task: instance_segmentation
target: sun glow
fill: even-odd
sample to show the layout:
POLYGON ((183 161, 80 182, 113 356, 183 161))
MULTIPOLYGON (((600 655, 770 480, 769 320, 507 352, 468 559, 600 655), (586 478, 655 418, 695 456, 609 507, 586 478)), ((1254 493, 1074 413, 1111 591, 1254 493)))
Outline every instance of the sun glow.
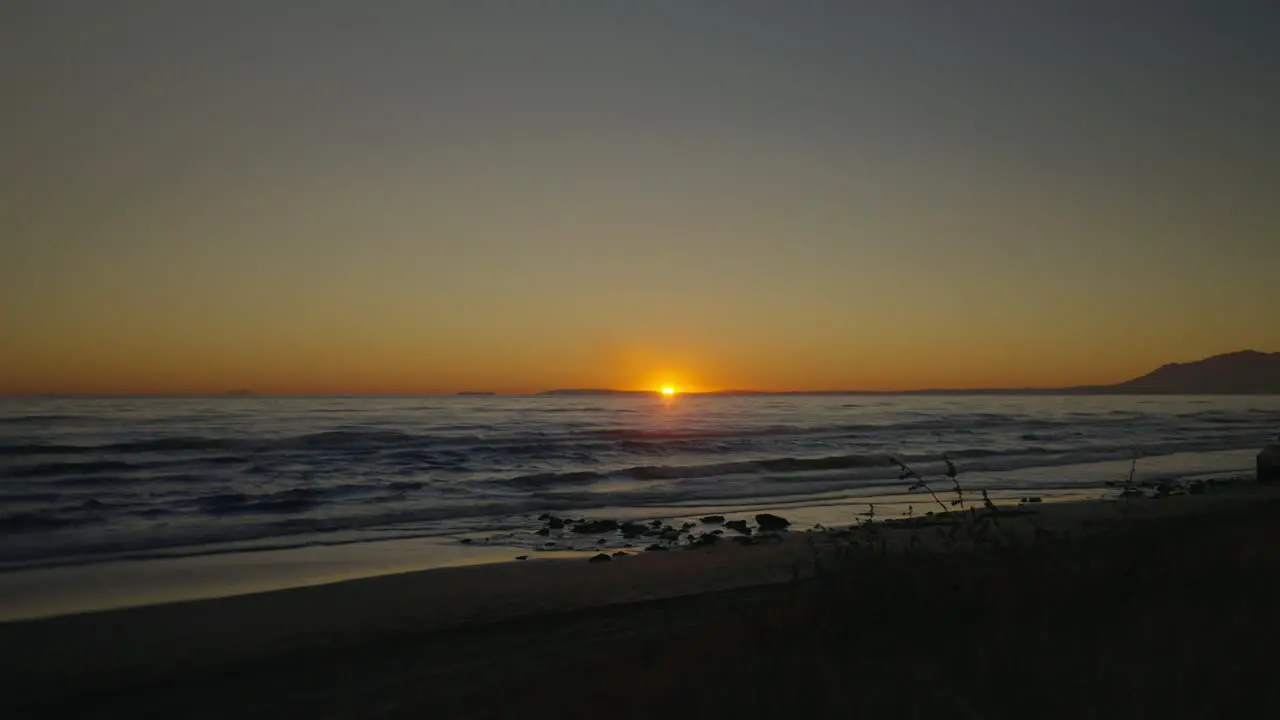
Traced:
POLYGON ((670 397, 675 396, 676 392, 675 388, 670 386, 663 386, 660 391, 663 396, 670 397))

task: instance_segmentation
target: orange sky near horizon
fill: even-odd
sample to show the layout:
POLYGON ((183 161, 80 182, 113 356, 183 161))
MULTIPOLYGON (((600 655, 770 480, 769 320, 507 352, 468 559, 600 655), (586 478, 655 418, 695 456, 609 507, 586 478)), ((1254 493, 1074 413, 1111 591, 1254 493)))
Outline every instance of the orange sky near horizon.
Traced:
POLYGON ((218 394, 242 389, 261 394, 335 395, 348 394, 447 394, 469 390, 519 394, 559 388, 605 388, 652 391, 670 385, 685 393, 737 389, 774 391, 797 390, 912 390, 934 388, 987 388, 1054 387, 1118 382, 1144 373, 1165 362, 1199 359, 1195 354, 1164 356, 1158 350, 1125 347, 1122 338, 1104 348, 1082 345, 1051 348, 953 344, 940 338, 937 352, 945 352, 950 362, 939 364, 933 350, 904 346, 833 342, 825 347, 778 348, 754 353, 746 346, 737 354, 717 354, 712 337, 700 348, 655 343, 654 348, 606 346, 553 349, 493 346, 457 348, 446 354, 428 345, 398 344, 348 346, 296 343, 292 353, 282 353, 267 343, 246 342, 229 349, 210 341, 207 347, 130 348, 122 343, 97 348, 67 346, 54 355, 17 357, 6 352, 6 367, 19 369, 0 380, 0 395, 63 394, 218 394))
POLYGON ((788 390, 1049 387, 1120 382, 1168 363, 1244 349, 1280 350, 1280 203, 1280 97, 1273 91, 1280 53, 1264 17, 1179 0, 1154 13, 994 0, 976 7, 804 2, 489 3, 311 4, 224 2, 193 14, 167 2, 63 2, 0 10, 0 85, 8 102, 0 196, 0 394, 404 394, 476 391, 523 393, 570 387, 788 390))

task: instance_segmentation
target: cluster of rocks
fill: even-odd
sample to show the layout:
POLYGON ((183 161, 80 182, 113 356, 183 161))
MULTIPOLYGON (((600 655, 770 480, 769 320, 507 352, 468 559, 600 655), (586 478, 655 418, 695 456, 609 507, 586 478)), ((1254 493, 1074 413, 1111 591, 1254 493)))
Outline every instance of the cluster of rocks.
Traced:
MULTIPOLYGON (((665 552, 677 547, 694 548, 708 547, 721 541, 727 530, 733 532, 732 541, 746 546, 772 542, 782 542, 782 537, 778 533, 789 528, 791 524, 786 518, 768 513, 761 513, 754 516, 755 526, 750 525, 747 519, 729 520, 720 515, 711 515, 700 518, 698 522, 687 521, 677 526, 658 520, 643 522, 606 519, 566 518, 544 513, 538 519, 545 524, 534 533, 539 536, 549 538, 553 536, 560 539, 543 542, 539 549, 550 550, 561 549, 561 539, 570 542, 563 549, 572 549, 572 538, 584 536, 596 536, 595 545, 605 546, 613 542, 624 541, 623 549, 634 547, 633 542, 649 541, 643 549, 647 552, 665 552), (715 528, 699 530, 699 526, 715 528)), ((591 562, 605 562, 630 553, 620 550, 612 553, 602 552, 590 558, 591 562)))
POLYGON ((1144 481, 1132 484, 1124 484, 1112 482, 1105 483, 1111 487, 1121 487, 1120 497, 1125 498, 1137 498, 1144 497, 1157 499, 1167 497, 1183 495, 1204 495, 1213 488, 1229 485, 1235 480, 1231 478, 1212 478, 1210 479, 1195 479, 1184 482, 1172 480, 1144 481))
MULTIPOLYGON (((714 515, 701 518, 700 522, 705 525, 721 525, 726 529, 734 531, 737 535, 731 537, 732 541, 742 545, 753 545, 771 542, 781 542, 782 538, 777 532, 785 530, 791 525, 790 521, 776 515, 763 513, 755 515, 756 527, 751 527, 746 519, 726 520, 724 516, 714 515)), ((705 547, 716 544, 726 534, 723 528, 697 534, 690 534, 689 547, 705 547)))
POLYGON ((607 553, 600 553, 590 558, 589 557, 589 562, 595 563, 612 561, 613 557, 621 557, 630 555, 631 554, 623 551, 617 551, 611 554, 607 553))

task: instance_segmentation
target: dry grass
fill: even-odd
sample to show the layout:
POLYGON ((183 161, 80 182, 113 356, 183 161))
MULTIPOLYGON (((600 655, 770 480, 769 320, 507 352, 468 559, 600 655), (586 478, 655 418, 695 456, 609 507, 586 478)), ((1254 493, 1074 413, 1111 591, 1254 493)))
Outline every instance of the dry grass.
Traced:
MULTIPOLYGON (((589 687, 580 703, 563 704, 561 690, 542 685, 524 690, 527 703, 558 703, 567 716, 593 716, 595 708, 609 708, 612 717, 644 717, 680 712, 836 717, 883 711, 897 717, 979 717, 1033 714, 1040 717, 1209 717, 1280 708, 1275 672, 1279 670, 1280 530, 1271 507, 1244 516, 1204 518, 1133 528, 1083 540, 1044 539, 1026 548, 997 547, 958 555, 918 552, 895 556, 858 544, 825 563, 815 579, 794 585, 793 594, 755 617, 708 626, 635 656, 622 652, 615 663, 573 683, 589 687)), ((511 706, 489 706, 500 717, 511 706)))

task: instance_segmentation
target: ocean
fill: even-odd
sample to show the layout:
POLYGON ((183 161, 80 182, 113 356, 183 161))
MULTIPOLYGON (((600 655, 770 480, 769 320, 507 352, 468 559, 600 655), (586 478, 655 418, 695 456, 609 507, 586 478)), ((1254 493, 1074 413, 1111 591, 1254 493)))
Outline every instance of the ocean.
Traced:
POLYGON ((1113 493, 1132 468, 1141 482, 1249 474, 1257 450, 1280 433, 1280 397, 1058 396, 770 396, 585 397, 579 396, 442 397, 12 398, 0 400, 0 570, 417 538, 460 538, 537 550, 538 514, 645 519, 774 511, 807 523, 846 524, 876 502, 878 517, 928 510, 928 496, 910 495, 893 458, 901 459, 943 491, 944 454, 955 462, 970 498, 987 489, 993 499, 1088 497, 1113 493))

